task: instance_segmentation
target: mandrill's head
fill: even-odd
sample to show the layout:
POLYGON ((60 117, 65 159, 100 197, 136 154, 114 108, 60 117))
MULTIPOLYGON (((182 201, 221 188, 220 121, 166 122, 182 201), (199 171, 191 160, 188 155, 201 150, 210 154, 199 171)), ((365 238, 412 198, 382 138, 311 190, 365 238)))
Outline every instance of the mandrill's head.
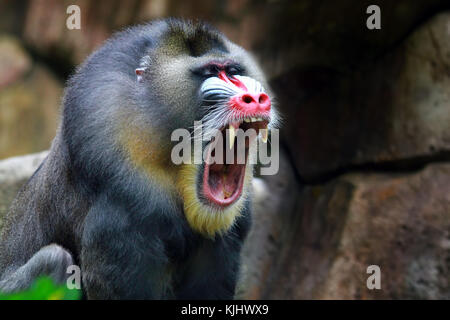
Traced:
POLYGON ((196 231, 208 237, 227 231, 247 204, 251 190, 252 166, 256 141, 267 142, 269 129, 273 126, 277 119, 272 96, 262 72, 250 54, 214 29, 201 23, 194 23, 177 20, 165 20, 122 32, 101 49, 103 55, 118 65, 131 55, 134 66, 127 59, 127 64, 119 67, 114 65, 118 72, 106 78, 121 84, 104 94, 106 100, 120 99, 122 103, 109 112, 120 119, 114 129, 115 141, 119 141, 118 147, 137 171, 144 173, 150 184, 160 186, 174 197, 180 199, 189 225, 196 231), (180 137, 173 139, 173 133, 178 129, 185 129, 190 148, 182 150, 184 163, 179 164, 173 159, 174 149, 181 142, 180 137), (232 156, 230 161, 225 158, 227 154, 232 156))
POLYGON ((208 236, 228 230, 245 205, 251 191, 252 167, 250 160, 254 155, 254 145, 258 138, 267 143, 269 129, 276 122, 276 115, 272 101, 272 96, 262 72, 250 54, 217 31, 202 24, 185 23, 177 20, 168 22, 163 29, 157 46, 150 49, 147 55, 143 57, 136 71, 137 80, 142 88, 142 101, 146 100, 145 95, 149 95, 153 104, 148 108, 158 108, 159 117, 164 118, 165 124, 157 127, 165 129, 157 133, 162 145, 170 145, 171 151, 166 148, 157 165, 160 171, 165 165, 164 174, 167 178, 173 177, 177 191, 182 197, 184 212, 191 228, 208 236), (183 164, 173 165, 173 147, 181 141, 170 141, 173 130, 183 128, 189 130, 191 153, 183 164), (233 155, 228 162, 226 158, 227 153, 233 155), (237 142, 239 137, 247 136, 237 142))

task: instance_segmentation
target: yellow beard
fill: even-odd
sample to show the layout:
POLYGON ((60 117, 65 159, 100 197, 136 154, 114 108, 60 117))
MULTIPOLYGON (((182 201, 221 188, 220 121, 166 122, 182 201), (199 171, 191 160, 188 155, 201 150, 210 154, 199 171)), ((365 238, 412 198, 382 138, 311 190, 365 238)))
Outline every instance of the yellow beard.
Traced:
POLYGON ((215 209, 211 206, 207 206, 200 202, 197 196, 197 177, 198 165, 186 164, 180 168, 177 181, 177 187, 183 199, 184 213, 191 228, 207 237, 213 237, 217 234, 221 234, 230 229, 242 210, 248 193, 247 187, 252 178, 252 174, 251 166, 247 165, 245 174, 243 191, 241 196, 236 202, 225 209, 215 209))

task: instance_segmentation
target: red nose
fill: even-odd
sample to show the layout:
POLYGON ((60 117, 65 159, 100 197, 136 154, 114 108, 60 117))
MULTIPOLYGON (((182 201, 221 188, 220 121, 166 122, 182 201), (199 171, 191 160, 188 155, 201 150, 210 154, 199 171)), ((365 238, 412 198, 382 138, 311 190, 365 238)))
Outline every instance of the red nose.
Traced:
POLYGON ((241 94, 237 95, 232 98, 232 107, 239 110, 247 113, 251 113, 266 112, 270 111, 271 105, 271 101, 268 95, 264 93, 253 94, 246 92, 241 94))

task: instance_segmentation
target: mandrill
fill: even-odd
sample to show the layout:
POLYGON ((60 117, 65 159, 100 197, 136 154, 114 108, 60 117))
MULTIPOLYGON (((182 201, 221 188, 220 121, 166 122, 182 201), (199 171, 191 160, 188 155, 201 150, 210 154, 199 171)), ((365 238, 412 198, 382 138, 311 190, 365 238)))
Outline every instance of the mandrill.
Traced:
POLYGON ((249 160, 253 155, 251 145, 262 140, 266 142, 269 129, 276 123, 277 117, 264 75, 249 53, 206 24, 169 19, 134 27, 116 34, 82 64, 68 82, 64 97, 61 123, 48 156, 17 195, 6 218, 0 240, 0 292, 14 292, 26 289, 39 275, 48 275, 62 284, 68 278, 67 267, 78 264, 81 271, 83 296, 89 299, 233 299, 239 271, 240 251, 250 227, 251 184, 253 167, 249 160), (204 140, 201 145, 209 162, 175 164, 171 158, 174 143, 170 137, 174 130, 183 128, 193 133, 194 121, 200 121, 204 133, 217 130, 226 142, 223 149, 235 152, 239 145, 234 143, 238 131, 255 130, 245 143, 243 163, 225 163, 204 140))

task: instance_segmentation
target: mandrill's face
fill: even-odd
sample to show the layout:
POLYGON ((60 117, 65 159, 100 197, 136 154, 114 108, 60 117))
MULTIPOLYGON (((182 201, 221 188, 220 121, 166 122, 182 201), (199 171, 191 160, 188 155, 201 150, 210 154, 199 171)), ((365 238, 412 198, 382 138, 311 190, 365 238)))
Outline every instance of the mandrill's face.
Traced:
MULTIPOLYGON (((250 146, 254 143, 257 136, 261 136, 262 142, 267 143, 268 135, 268 125, 271 121, 271 100, 261 83, 250 77, 230 73, 228 66, 212 62, 206 67, 216 69, 215 75, 210 77, 203 82, 200 90, 201 98, 205 105, 204 107, 208 110, 202 121, 206 137, 214 137, 214 142, 223 141, 217 145, 213 143, 206 147, 205 163, 201 173, 201 187, 199 193, 206 203, 221 208, 225 208, 235 203, 242 195, 247 167, 250 146), (237 133, 244 137, 244 139, 238 139, 237 133), (216 134, 209 134, 213 129, 216 134), (232 156, 227 158, 227 153, 232 156)), ((230 62, 232 70, 240 70, 239 65, 235 62, 230 62)))
MULTIPOLYGON (((155 139, 167 139, 172 149, 178 141, 169 141, 173 130, 183 128, 189 130, 191 150, 189 163, 168 166, 174 178, 177 191, 182 196, 185 215, 192 228, 205 235, 210 236, 228 230, 247 203, 251 186, 252 168, 258 139, 263 143, 267 142, 270 128, 276 123, 277 117, 273 104, 273 98, 263 74, 251 56, 243 49, 232 43, 219 33, 200 26, 195 30, 185 30, 172 26, 163 37, 162 46, 153 50, 136 72, 140 82, 147 87, 152 96, 152 101, 157 100, 167 117, 155 139), (155 88, 154 83, 161 84, 155 88)), ((168 150, 164 150, 165 155, 174 155, 168 150)))

